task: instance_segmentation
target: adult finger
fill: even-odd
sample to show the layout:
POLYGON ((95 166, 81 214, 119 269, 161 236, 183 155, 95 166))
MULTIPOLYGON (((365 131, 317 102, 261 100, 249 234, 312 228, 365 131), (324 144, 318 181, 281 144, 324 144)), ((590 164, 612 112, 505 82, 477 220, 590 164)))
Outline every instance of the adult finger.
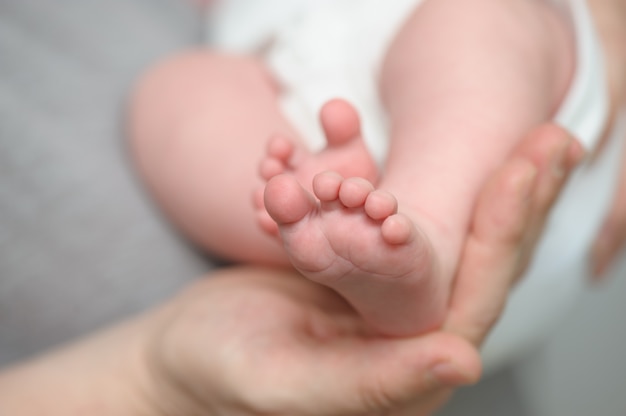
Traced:
MULTIPOLYGON (((594 0, 589 2, 590 9, 592 13, 602 41, 606 61, 605 66, 607 75, 610 104, 609 118, 599 146, 597 148, 595 156, 602 152, 608 139, 614 132, 615 121, 623 112, 626 101, 626 50, 623 46, 626 38, 626 29, 623 22, 626 17, 626 8, 624 2, 616 1, 594 0)), ((621 179, 611 208, 592 247, 593 277, 598 279, 606 272, 623 246, 626 239, 626 149, 624 149, 624 159, 622 165, 621 179)))
POLYGON ((538 176, 532 198, 530 217, 525 227, 517 273, 517 277, 521 276, 525 270, 534 252, 537 242, 542 235, 551 210, 558 198, 573 170, 585 156, 585 151, 580 144, 569 132, 554 124, 546 124, 536 129, 516 150, 516 155, 531 161, 538 169, 538 176))
POLYGON ((492 327, 503 308, 508 292, 515 278, 521 251, 519 247, 523 240, 524 227, 530 220, 530 197, 537 173, 535 167, 527 161, 516 160, 504 167, 485 189, 478 203, 472 230, 466 241, 460 267, 457 274, 448 315, 445 324, 445 329, 462 336, 477 346, 481 345, 484 334, 492 327))
POLYGON ((626 146, 624 146, 623 155, 623 159, 618 184, 611 208, 592 247, 593 276, 597 279, 604 275, 626 242, 626 146))
POLYGON ((501 314, 511 287, 523 272, 550 209, 576 162, 582 155, 580 148, 564 130, 552 125, 545 125, 533 131, 516 150, 510 160, 488 182, 478 200, 471 229, 466 244, 457 276, 445 327, 469 340, 478 346, 501 314))
POLYGON ((305 360, 306 379, 311 393, 308 402, 314 405, 315 415, 359 415, 368 414, 381 415, 419 403, 429 403, 433 396, 452 387, 474 383, 478 380, 481 371, 480 360, 477 350, 466 341, 451 334, 438 332, 417 338, 409 339, 369 339, 333 342, 313 346, 310 352, 310 360, 305 360))

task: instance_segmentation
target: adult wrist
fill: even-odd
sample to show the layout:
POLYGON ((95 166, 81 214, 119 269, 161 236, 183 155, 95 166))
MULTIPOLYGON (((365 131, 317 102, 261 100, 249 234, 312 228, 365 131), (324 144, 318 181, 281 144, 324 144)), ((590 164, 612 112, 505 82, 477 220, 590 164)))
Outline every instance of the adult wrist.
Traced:
POLYGON ((194 399, 195 394, 189 390, 187 384, 179 379, 179 375, 172 364, 179 359, 177 351, 171 347, 168 336, 169 324, 175 317, 177 310, 177 297, 174 300, 159 310, 153 311, 149 324, 145 324, 143 334, 137 345, 132 361, 136 367, 132 372, 134 378, 133 385, 142 398, 145 408, 149 409, 149 416, 173 416, 177 415, 194 416, 207 416, 206 409, 194 399))
POLYGON ((102 416, 114 415, 131 416, 154 415, 153 406, 146 388, 144 370, 141 356, 142 320, 127 323, 98 333, 90 337, 47 354, 19 364, 0 372, 0 414, 18 414, 22 416, 39 415, 43 414, 50 415, 77 416, 87 414, 102 416))

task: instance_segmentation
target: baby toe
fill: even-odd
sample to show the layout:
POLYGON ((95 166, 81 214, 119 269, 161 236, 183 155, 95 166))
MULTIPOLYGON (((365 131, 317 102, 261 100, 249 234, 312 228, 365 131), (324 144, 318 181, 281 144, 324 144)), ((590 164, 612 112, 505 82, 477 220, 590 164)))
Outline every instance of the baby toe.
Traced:
POLYGON ((343 181, 339 190, 339 198, 343 205, 349 208, 354 208, 363 206, 369 194, 374 190, 374 186, 368 181, 362 178, 356 177, 350 178, 343 181))
POLYGON ((327 171, 316 175, 313 179, 313 190, 315 195, 319 200, 324 202, 333 201, 339 198, 339 190, 343 180, 342 176, 335 172, 331 171, 327 171))
POLYGON ((374 220, 382 220, 392 215, 397 213, 398 205, 397 200, 391 193, 381 190, 377 190, 370 193, 367 198, 364 208, 367 215, 374 220))
POLYGON ((387 243, 395 245, 406 244, 412 240, 415 232, 415 227, 409 218, 401 214, 394 214, 396 215, 389 216, 383 223, 381 228, 382 236, 387 243))

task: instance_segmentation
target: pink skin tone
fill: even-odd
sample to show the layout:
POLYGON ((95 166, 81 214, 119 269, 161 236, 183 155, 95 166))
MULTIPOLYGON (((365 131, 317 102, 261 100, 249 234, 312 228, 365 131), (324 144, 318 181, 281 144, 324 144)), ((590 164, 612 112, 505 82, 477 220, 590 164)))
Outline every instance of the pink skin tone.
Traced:
MULTIPOLYGON (((264 204, 258 203, 260 225, 272 234, 277 225, 292 265, 309 279, 333 288, 352 304, 377 333, 386 333, 393 319, 394 334, 414 332, 415 316, 436 317, 433 307, 444 304, 444 300, 431 298, 428 302, 415 302, 414 296, 399 296, 398 293, 436 293, 438 281, 427 277, 434 275, 430 243, 419 232, 408 217, 397 212, 398 204, 396 198, 388 192, 376 189, 369 181, 361 177, 344 178, 335 171, 327 171, 315 175, 309 187, 300 186, 299 178, 312 176, 299 168, 302 164, 292 163, 292 156, 295 150, 291 143, 279 137, 270 142, 268 157, 261 162, 261 175, 268 181, 264 194, 264 204), (414 276, 416 271, 422 272, 419 276, 414 276), (266 219, 267 212, 272 220, 266 219)), ((321 119, 331 144, 320 156, 325 156, 332 151, 339 132, 334 129, 342 126, 341 132, 350 132, 355 157, 363 150, 357 113, 346 101, 332 100, 323 107, 321 119)), ((376 167, 371 159, 369 164, 361 165, 373 172, 376 167)), ((309 155, 308 164, 318 161, 318 155, 309 155)), ((433 327, 439 322, 435 321, 429 324, 433 327)))
MULTIPOLYGON (((323 125, 330 128, 328 148, 315 158, 304 146, 295 130, 284 117, 278 107, 278 91, 275 83, 260 61, 252 57, 238 57, 191 50, 157 65, 140 79, 132 96, 128 124, 131 149, 138 169, 145 183, 169 219, 190 239, 210 252, 229 260, 244 263, 286 267, 290 266, 285 250, 277 239, 258 226, 259 209, 251 202, 253 194, 258 203, 265 183, 259 175, 259 162, 267 157, 269 137, 289 137, 288 145, 293 149, 293 159, 299 163, 299 171, 310 177, 297 176, 304 183, 309 183, 313 175, 321 170, 334 169, 346 174, 374 179, 376 174, 362 141, 351 140, 354 132, 341 130, 346 119, 341 111, 331 111, 327 117, 322 113, 323 125), (346 159, 355 160, 354 153, 361 155, 356 164, 346 163, 346 159), (337 126, 336 115, 342 123, 337 126)), ((272 161, 261 170, 272 173, 272 161)), ((270 153, 282 147, 269 144, 270 153)))
POLYGON ((380 92, 391 122, 390 153, 380 178, 362 143, 358 117, 349 104, 336 99, 321 109, 321 120, 329 146, 317 155, 307 150, 297 132, 282 115, 278 106, 279 89, 261 63, 255 59, 198 52, 186 54, 160 65, 142 79, 134 96, 130 125, 133 148, 141 173, 164 210, 187 235, 207 249, 231 260, 261 264, 295 266, 304 276, 337 290, 360 312, 375 332, 398 337, 423 332, 440 326, 447 307, 450 287, 467 230, 475 199, 486 178, 501 165, 518 142, 533 127, 551 118, 568 88, 574 68, 573 40, 564 17, 540 1, 516 0, 427 0, 406 22, 388 51, 380 78, 380 92))
MULTIPOLYGON (((358 114, 349 104, 341 100, 332 100, 323 106, 320 112, 320 122, 326 135, 327 143, 326 148, 317 154, 312 154, 302 147, 298 147, 288 138, 280 136, 273 137, 268 144, 266 157, 261 160, 258 172, 265 181, 279 174, 290 172, 308 191, 312 191, 311 184, 311 179, 322 170, 331 169, 348 177, 357 176, 373 182, 378 179, 378 170, 362 139, 358 114)), ((259 225, 273 235, 278 232, 277 224, 268 214, 264 207, 264 185, 256 190, 254 202, 258 210, 259 225)))
MULTIPOLYGON (((551 117, 566 92, 573 70, 572 40, 568 35, 566 22, 558 13, 539 2, 512 2, 498 6, 491 0, 470 1, 472 7, 488 5, 493 14, 467 23, 462 12, 455 16, 451 9, 464 8, 457 2, 440 0, 425 3, 406 24, 390 49, 381 77, 381 90, 392 124, 389 156, 377 190, 366 181, 325 173, 315 177, 312 195, 308 193, 289 175, 269 176, 265 194, 265 207, 279 226, 283 242, 293 265, 307 277, 335 289, 351 302, 377 332, 397 336, 409 335, 430 330, 439 325, 446 309, 450 287, 476 196, 485 179, 505 159, 524 132, 551 117), (496 40, 490 34, 495 21, 509 24, 509 32, 496 40), (434 54, 431 46, 422 39, 437 40, 441 48, 457 51, 455 56, 434 54), (467 70, 457 73, 443 70, 453 59, 467 70), (521 59, 552 64, 541 68, 521 64, 521 59), (459 31, 438 24, 445 15, 459 31), (529 27, 537 29, 539 36, 521 36, 529 27), (489 60, 489 55, 503 57, 497 61, 489 60), (464 56, 463 51, 471 51, 474 57, 464 56), (543 88, 527 88, 530 84, 543 88)), ((345 124, 354 123, 354 117, 345 118, 345 124)))
MULTIPOLYGON (((334 172, 324 172, 313 179, 313 191, 317 201, 289 175, 279 175, 269 180, 265 194, 267 210, 278 223, 283 241, 292 263, 300 272, 312 280, 333 288, 347 299, 377 333, 386 333, 393 326, 394 335, 414 332, 415 317, 439 319, 433 312, 445 302, 432 296, 416 303, 415 296, 425 293, 437 293, 437 280, 429 278, 435 274, 431 246, 407 216, 397 213, 398 202, 389 192, 374 189, 373 185, 361 178, 344 179, 334 172)), ((421 325, 432 328, 440 322, 420 319, 421 325)))

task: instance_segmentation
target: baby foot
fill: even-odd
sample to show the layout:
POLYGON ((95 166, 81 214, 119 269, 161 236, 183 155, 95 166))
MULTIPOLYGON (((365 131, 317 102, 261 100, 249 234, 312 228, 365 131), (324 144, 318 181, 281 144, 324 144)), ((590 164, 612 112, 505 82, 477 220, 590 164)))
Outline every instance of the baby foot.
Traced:
POLYGON ((397 212, 397 201, 391 194, 374 188, 371 183, 361 178, 343 179, 338 173, 326 172, 315 176, 313 183, 313 194, 304 189, 292 175, 280 174, 269 180, 265 190, 265 205, 269 214, 278 225, 285 248, 293 265, 309 279, 333 288, 350 302, 377 333, 396 336, 413 335, 431 329, 440 324, 445 310, 446 291, 442 281, 438 281, 435 261, 430 243, 409 218, 397 212))
MULTIPOLYGON (((262 178, 266 181, 279 174, 286 173, 292 174, 307 190, 311 191, 312 180, 315 175, 326 170, 333 170, 346 177, 361 177, 373 182, 377 180, 378 173, 376 165, 365 144, 361 134, 359 117, 353 106, 343 99, 334 99, 325 104, 320 112, 320 119, 327 141, 327 145, 321 152, 313 153, 300 147, 296 147, 292 141, 282 136, 273 137, 268 144, 267 153, 261 162, 259 170, 262 178)), ((276 225, 266 213, 263 204, 263 189, 258 189, 255 195, 255 204, 257 208, 259 222, 263 229, 271 233, 277 232, 276 225)))

